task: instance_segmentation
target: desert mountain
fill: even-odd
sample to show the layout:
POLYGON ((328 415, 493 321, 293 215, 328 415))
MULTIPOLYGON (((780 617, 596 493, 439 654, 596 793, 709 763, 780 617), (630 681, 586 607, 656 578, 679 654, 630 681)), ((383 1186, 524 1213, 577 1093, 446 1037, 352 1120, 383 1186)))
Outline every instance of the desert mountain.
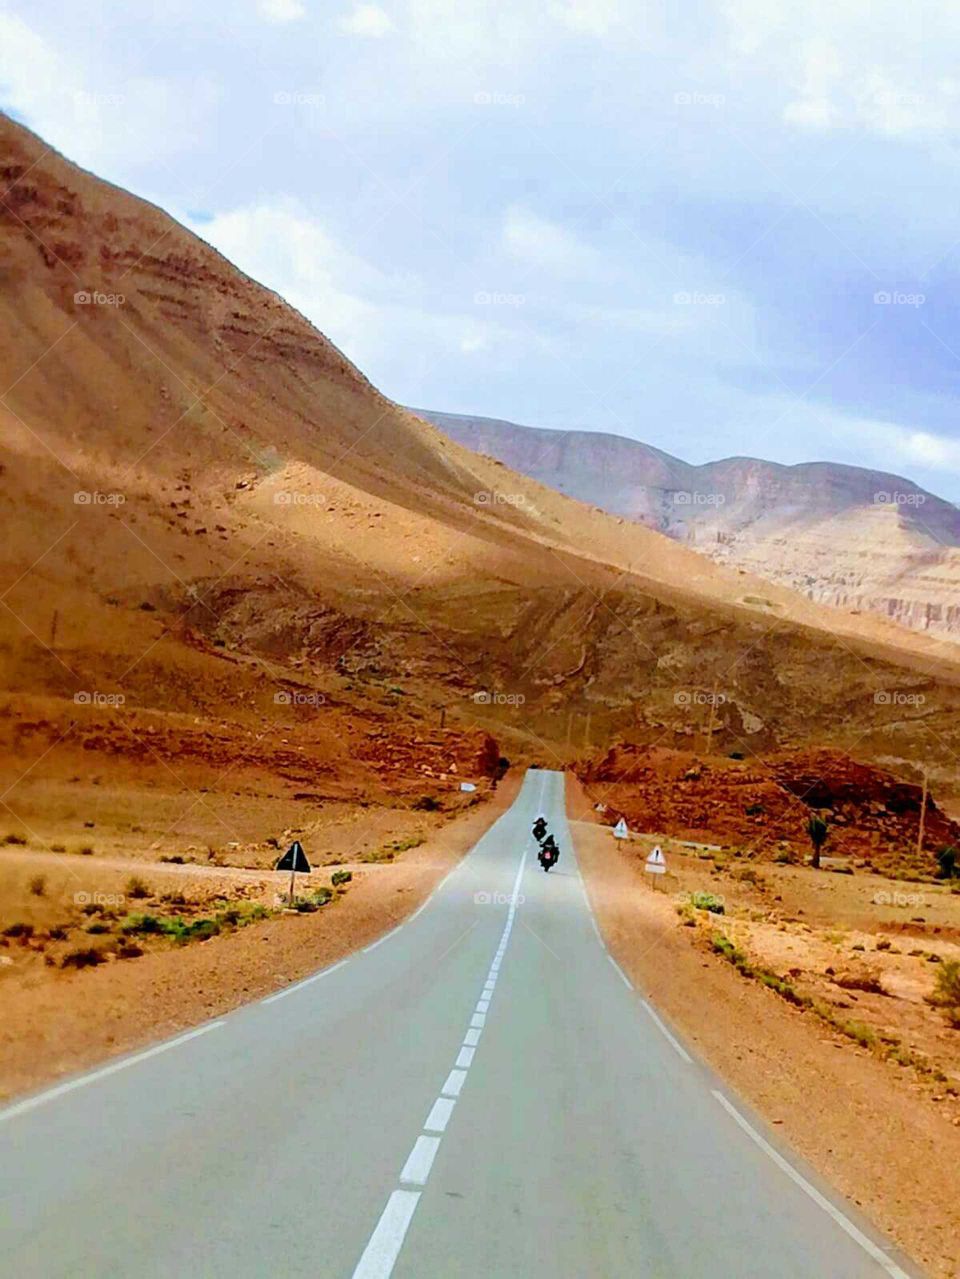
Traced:
POLYGON ((424 416, 462 444, 499 459, 515 469, 576 498, 655 529, 721 563, 731 564, 799 591, 809 599, 850 610, 867 610, 922 631, 960 638, 960 511, 953 505, 894 474, 831 463, 813 463, 787 466, 750 458, 730 458, 697 467, 641 442, 609 434, 538 429, 490 419, 423 411, 424 416))
MULTIPOLYGON (((385 397, 302 316, 155 207, 76 168, 16 123, 0 125, 0 433, 0 498, 5 534, 0 556, 0 674, 14 759, 23 733, 55 744, 61 731, 83 735, 85 751, 133 749, 134 710, 179 718, 156 728, 171 752, 191 737, 209 738, 229 758, 231 733, 277 734, 285 752, 308 750, 312 768, 330 772, 363 755, 374 710, 379 734, 428 743, 423 717, 492 730, 513 751, 549 758, 631 727, 676 746, 702 730, 702 690, 722 690, 715 741, 770 749, 815 738, 894 760, 952 761, 960 697, 954 648, 875 618, 851 616, 707 558, 652 529, 583 505, 458 443, 385 397), (92 691, 123 697, 128 716, 102 724, 90 710, 78 722, 75 699, 92 691)), ((407 777, 417 750, 369 755, 372 769, 407 777)))

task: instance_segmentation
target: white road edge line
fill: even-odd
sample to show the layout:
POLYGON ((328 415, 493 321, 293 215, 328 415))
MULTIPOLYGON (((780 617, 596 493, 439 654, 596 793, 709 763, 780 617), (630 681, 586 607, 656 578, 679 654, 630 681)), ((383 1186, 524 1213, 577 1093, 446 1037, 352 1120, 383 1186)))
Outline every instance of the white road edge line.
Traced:
POLYGON ((385 942, 401 930, 404 924, 402 923, 397 926, 381 937, 376 941, 363 949, 362 953, 369 953, 385 942))
POLYGON ((833 1204, 808 1181, 745 1119, 731 1102, 718 1090, 713 1089, 711 1094, 765 1154, 785 1173, 894 1279, 909 1279, 908 1275, 833 1204))
POLYGON ((613 956, 608 953, 607 958, 627 987, 632 990, 633 988, 633 984, 613 956))
POLYGON ((393 1191, 353 1274, 353 1279, 388 1279, 392 1272, 422 1192, 402 1189, 393 1191))
POLYGON ((174 1048, 220 1027, 226 1024, 222 1019, 197 1028, 167 1041, 123 1059, 109 1064, 97 1070, 49 1089, 44 1092, 14 1104, 0 1111, 0 1122, 30 1111, 61 1096, 174 1048))
POLYGON ((692 1057, 666 1026, 651 1004, 646 999, 640 999, 641 1005, 657 1026, 666 1039, 686 1063, 692 1064, 692 1057))
POLYGON ((344 966, 349 960, 343 959, 335 964, 305 979, 290 985, 282 990, 271 995, 261 1000, 261 1004, 270 1004, 289 995, 302 988, 327 976, 331 973, 344 966))

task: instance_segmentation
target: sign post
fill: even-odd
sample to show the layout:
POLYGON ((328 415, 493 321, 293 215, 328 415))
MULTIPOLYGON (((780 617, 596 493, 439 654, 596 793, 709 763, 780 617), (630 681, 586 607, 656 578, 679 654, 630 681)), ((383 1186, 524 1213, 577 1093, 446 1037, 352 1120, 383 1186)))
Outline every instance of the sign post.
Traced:
POLYGON ((275 867, 276 871, 289 870, 290 874, 289 901, 292 906, 294 900, 295 876, 298 871, 302 873, 310 873, 311 867, 306 857, 303 847, 299 841, 294 841, 275 867))

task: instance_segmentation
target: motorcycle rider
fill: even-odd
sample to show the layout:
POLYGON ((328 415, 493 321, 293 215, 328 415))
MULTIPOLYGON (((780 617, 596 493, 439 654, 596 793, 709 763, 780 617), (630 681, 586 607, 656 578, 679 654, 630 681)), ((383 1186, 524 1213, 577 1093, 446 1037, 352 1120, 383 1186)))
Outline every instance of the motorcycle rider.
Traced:
POLYGON ((553 835, 550 835, 542 842, 539 854, 539 859, 545 870, 553 866, 558 862, 559 856, 559 849, 553 835))
POLYGON ((547 824, 543 815, 539 815, 534 822, 532 829, 532 833, 538 842, 542 842, 547 832, 547 824))

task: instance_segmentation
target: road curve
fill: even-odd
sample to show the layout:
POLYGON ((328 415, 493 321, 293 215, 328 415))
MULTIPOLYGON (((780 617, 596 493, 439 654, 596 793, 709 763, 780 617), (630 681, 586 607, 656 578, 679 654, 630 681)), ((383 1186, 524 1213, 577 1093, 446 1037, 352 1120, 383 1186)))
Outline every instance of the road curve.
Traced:
POLYGON ((6 1274, 47 1279, 309 1276, 336 1279, 602 1279, 902 1279, 919 1273, 763 1131, 635 992, 606 951, 590 913, 565 820, 562 774, 531 770, 516 801, 410 921, 346 961, 230 1015, 0 1110, 0 1254, 6 1274), (560 865, 546 876, 536 863, 529 826, 543 810, 562 847, 560 865))

